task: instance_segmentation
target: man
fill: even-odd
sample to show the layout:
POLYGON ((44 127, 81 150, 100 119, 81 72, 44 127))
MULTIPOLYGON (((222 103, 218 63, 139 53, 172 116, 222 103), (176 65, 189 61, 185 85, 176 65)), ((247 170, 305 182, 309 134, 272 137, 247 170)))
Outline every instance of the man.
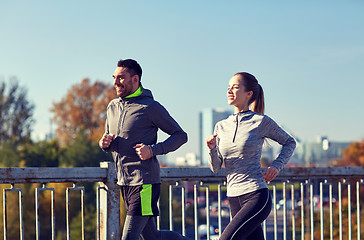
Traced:
POLYGON ((131 59, 118 61, 117 67, 113 75, 116 92, 118 97, 110 102, 107 108, 107 116, 104 135, 99 142, 100 147, 105 151, 111 151, 116 166, 117 176, 117 184, 121 186, 121 191, 127 211, 127 216, 125 221, 122 240, 138 240, 141 234, 145 240, 168 239, 186 239, 177 233, 169 231, 157 231, 153 217, 159 215, 157 204, 160 194, 160 168, 156 156, 176 150, 187 141, 187 135, 161 104, 154 100, 151 91, 142 87, 141 83, 142 69, 136 61, 131 59), (170 135, 165 141, 157 143, 157 134, 158 128, 170 135))

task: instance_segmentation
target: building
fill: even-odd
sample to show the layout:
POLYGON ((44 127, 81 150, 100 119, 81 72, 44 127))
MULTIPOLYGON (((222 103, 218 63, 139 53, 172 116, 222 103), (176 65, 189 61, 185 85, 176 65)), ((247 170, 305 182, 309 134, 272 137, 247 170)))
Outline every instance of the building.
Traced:
POLYGON ((227 118, 229 115, 233 114, 233 110, 218 109, 206 108, 201 111, 199 115, 199 141, 200 145, 199 147, 200 151, 201 166, 207 166, 208 164, 208 149, 206 145, 206 138, 212 134, 213 134, 214 129, 215 125, 217 122, 227 118))
POLYGON ((345 148, 351 143, 349 142, 339 142, 331 141, 325 136, 319 136, 316 142, 303 142, 298 145, 296 151, 297 158, 302 165, 327 166, 329 163, 342 157, 342 153, 345 148))

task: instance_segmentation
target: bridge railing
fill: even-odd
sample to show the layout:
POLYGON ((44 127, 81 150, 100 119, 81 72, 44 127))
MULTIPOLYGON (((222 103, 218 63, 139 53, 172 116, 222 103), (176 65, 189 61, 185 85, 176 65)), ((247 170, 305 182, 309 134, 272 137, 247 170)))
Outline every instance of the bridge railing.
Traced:
MULTIPOLYGON (((266 239, 336 239, 361 239, 363 229, 361 226, 363 222, 361 218, 363 199, 361 195, 364 175, 364 167, 326 167, 314 168, 297 167, 283 169, 273 183, 268 183, 273 197, 273 206, 271 215, 263 224, 266 239)), ((82 183, 95 182, 100 183, 97 189, 96 226, 96 239, 120 239, 121 230, 120 213, 120 188, 116 184, 116 175, 114 163, 104 162, 98 167, 60 168, 0 168, 0 184, 11 184, 11 187, 3 190, 3 215, 4 239, 8 239, 7 234, 8 223, 7 200, 7 194, 11 191, 19 193, 19 239, 24 239, 23 210, 23 203, 29 199, 23 199, 23 190, 14 186, 19 183, 40 183, 42 187, 36 188, 35 198, 36 230, 36 240, 40 235, 39 218, 38 214, 39 204, 38 196, 40 191, 51 191, 51 213, 52 239, 55 239, 54 224, 56 217, 53 212, 54 204, 54 188, 47 187, 47 183, 73 183, 73 187, 66 188, 66 217, 67 239, 70 239, 69 202, 69 191, 81 191, 82 229, 82 240, 85 226, 82 183)), ((176 229, 183 234, 198 239, 217 239, 230 219, 228 209, 226 205, 225 186, 225 173, 223 168, 218 174, 214 174, 207 168, 161 168, 161 177, 163 182, 169 185, 168 200, 160 199, 168 203, 169 229, 175 230, 176 206, 181 214, 181 226, 176 229), (193 227, 186 223, 187 218, 193 218, 193 227), (189 216, 190 211, 186 211, 188 206, 193 213, 193 217, 189 216), (175 194, 180 190, 182 194, 175 194), (173 206, 177 201, 179 205, 173 206)), ((160 229, 161 218, 156 222, 160 229)))

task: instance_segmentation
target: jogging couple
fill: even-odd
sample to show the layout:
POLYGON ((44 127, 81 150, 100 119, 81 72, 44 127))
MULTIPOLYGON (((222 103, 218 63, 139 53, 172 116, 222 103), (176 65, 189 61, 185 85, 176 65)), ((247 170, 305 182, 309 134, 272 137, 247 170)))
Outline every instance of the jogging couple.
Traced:
MULTIPOLYGON (((112 153, 117 172, 117 183, 120 187, 127 211, 123 232, 121 240, 139 240, 140 236, 147 240, 181 240, 189 238, 172 231, 158 231, 154 219, 160 213, 157 204, 160 194, 160 168, 156 156, 174 151, 187 142, 187 135, 161 104, 153 99, 151 91, 141 86, 142 68, 134 59, 119 60, 113 76, 117 97, 110 102, 106 110, 107 116, 105 126, 105 131, 99 142, 100 147, 105 151, 112 153), (162 142, 157 142, 157 133, 158 129, 168 134, 168 138, 162 142)), ((270 118, 264 114, 264 96, 262 88, 254 76, 244 72, 239 72, 229 80, 227 94, 228 104, 234 106, 235 110, 234 114, 216 124, 214 134, 207 138, 206 142, 210 155, 209 164, 212 171, 216 172, 225 164, 227 179, 227 194, 231 209, 232 219, 225 229, 221 236, 220 240, 264 239, 261 224, 269 214, 272 206, 271 199, 266 182, 273 180, 288 161, 295 148, 295 140, 283 130, 270 118), (283 145, 280 154, 263 173, 260 166, 261 148, 266 137, 283 145)))

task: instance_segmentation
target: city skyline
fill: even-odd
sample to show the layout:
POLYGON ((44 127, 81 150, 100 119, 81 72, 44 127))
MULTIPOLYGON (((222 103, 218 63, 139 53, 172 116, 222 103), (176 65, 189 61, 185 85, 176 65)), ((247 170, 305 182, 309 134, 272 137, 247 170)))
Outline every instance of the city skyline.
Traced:
POLYGON ((362 27, 364 7, 363 1, 342 2, 338 1, 308 1, 297 3, 282 1, 256 3, 247 1, 224 3, 207 1, 161 2, 132 2, 116 1, 83 3, 67 1, 52 3, 43 0, 33 3, 22 1, 11 2, 3 1, 0 6, 3 11, 0 17, 0 80, 6 81, 13 76, 18 78, 20 85, 28 89, 28 97, 35 105, 35 116, 34 135, 49 132, 49 122, 52 115, 49 111, 53 101, 60 101, 72 85, 80 83, 83 78, 112 83, 112 77, 117 61, 122 58, 135 58, 143 68, 142 85, 151 90, 156 100, 163 104, 189 136, 189 141, 170 157, 184 156, 186 152, 199 152, 198 119, 199 112, 206 108, 222 108, 226 110, 233 110, 226 102, 226 91, 229 78, 237 72, 246 71, 255 75, 264 89, 266 104, 266 114, 289 132, 304 141, 315 141, 317 136, 327 136, 334 141, 361 141, 364 137, 364 113, 362 109, 364 82, 364 31, 362 27))

